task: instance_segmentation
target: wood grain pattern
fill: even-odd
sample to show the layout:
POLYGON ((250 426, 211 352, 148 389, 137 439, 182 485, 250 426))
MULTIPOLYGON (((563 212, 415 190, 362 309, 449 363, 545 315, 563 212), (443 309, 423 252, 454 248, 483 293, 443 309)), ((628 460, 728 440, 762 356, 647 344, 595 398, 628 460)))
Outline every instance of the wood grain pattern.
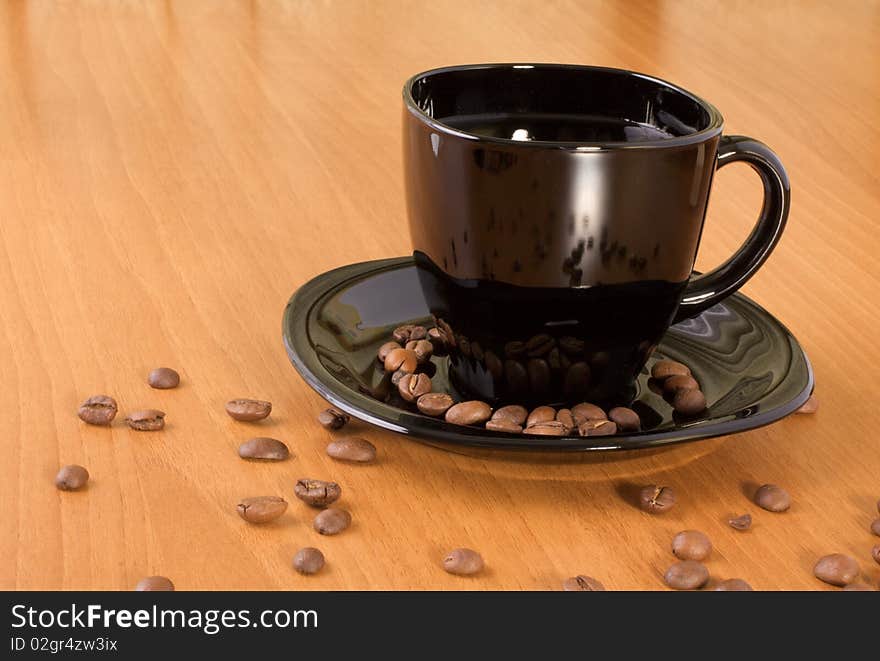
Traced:
MULTIPOLYGON (((642 2, 0 2, 0 402, 0 503, 0 589, 131 589, 144 574, 167 574, 181 589, 438 588, 557 589, 566 576, 587 572, 614 589, 661 589, 672 535, 683 528, 703 529, 716 545, 708 566, 714 578, 743 577, 759 589, 818 589, 810 569, 818 555, 841 551, 859 558, 866 580, 879 580, 868 529, 880 491, 878 351, 880 212, 880 51, 875 47, 880 8, 876 2, 642 2), (816 416, 796 416, 766 429, 653 454, 504 458, 452 455, 358 423, 349 429, 380 447, 377 466, 344 466, 323 454, 329 434, 313 420, 325 404, 293 373, 280 340, 280 315, 289 296, 304 280, 338 265, 408 253, 400 146, 400 87, 416 71, 452 63, 514 60, 592 63, 636 69, 671 79, 713 101, 726 116, 728 133, 752 134, 778 151, 791 176, 794 197, 789 227, 773 258, 744 290, 796 332, 814 362, 822 408, 816 416), (303 476, 337 480, 355 523, 345 534, 323 539, 311 530, 311 512, 296 501, 276 524, 247 526, 234 511, 238 497, 278 493, 292 501, 293 482, 303 476), (112 393, 123 410, 153 406, 167 411, 167 429, 157 435, 87 427, 76 418, 77 403, 93 393, 112 393), (655 482, 674 486, 680 503, 669 515, 651 518, 621 498, 632 486, 655 482), (296 458, 278 465, 246 464, 235 454, 239 441, 254 435, 275 435, 290 444, 296 458), (442 552, 462 544, 479 549, 488 563, 484 574, 468 580, 444 574, 442 552), (266 424, 246 426, 227 418, 222 404, 239 395, 272 400, 276 408, 266 424), (756 509, 745 495, 763 481, 785 485, 795 500, 790 513, 775 515, 756 509), (59 493, 51 482, 62 462, 87 465, 93 481, 83 493, 59 493), (289 566, 295 550, 317 544, 329 559, 325 572, 301 578, 289 566), (176 367, 184 380, 177 391, 151 391, 145 375, 159 364, 176 367), (745 534, 727 528, 726 516, 751 511, 756 525, 745 534)), ((750 229, 759 203, 759 182, 747 168, 725 168, 716 182, 698 267, 709 268, 731 253, 750 229)))

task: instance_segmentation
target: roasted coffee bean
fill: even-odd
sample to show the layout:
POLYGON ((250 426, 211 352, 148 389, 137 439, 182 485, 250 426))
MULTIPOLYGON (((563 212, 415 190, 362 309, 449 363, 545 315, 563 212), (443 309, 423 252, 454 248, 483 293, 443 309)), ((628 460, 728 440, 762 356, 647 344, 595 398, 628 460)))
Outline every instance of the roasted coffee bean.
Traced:
POLYGON ((617 434, 617 424, 608 420, 587 420, 578 426, 578 432, 580 436, 608 436, 617 434))
POLYGON ((348 437, 331 441, 326 448, 326 453, 331 457, 338 460, 356 463, 368 463, 375 460, 377 453, 376 447, 364 438, 356 437, 348 437))
POLYGON ((492 411, 491 407, 487 403, 477 400, 464 401, 454 405, 446 411, 445 418, 446 422, 461 425, 470 425, 481 424, 485 422, 490 418, 492 411))
POLYGON ((259 497, 251 497, 242 499, 237 506, 237 510, 241 518, 251 523, 265 523, 278 518, 286 511, 288 504, 283 498, 275 496, 261 496, 259 497))
POLYGON ((442 319, 437 319, 437 324, 439 328, 444 332, 447 349, 449 347, 455 347, 455 334, 453 330, 449 324, 442 319))
POLYGON ((870 531, 875 535, 880 536, 880 518, 873 520, 870 526, 870 531))
POLYGON ((815 576, 824 582, 837 586, 845 586, 855 581, 860 576, 860 568, 858 562, 853 558, 843 554, 836 553, 824 556, 818 560, 813 570, 815 576))
POLYGON ((433 346, 431 342, 422 338, 421 340, 412 340, 408 342, 405 348, 415 353, 419 364, 423 364, 429 360, 433 354, 433 346))
POLYGON ((338 430, 345 426, 350 420, 350 416, 346 413, 334 407, 330 407, 322 411, 318 416, 318 421, 321 426, 329 430, 338 430))
POLYGON ((812 414, 818 411, 819 405, 818 399, 816 399, 815 395, 811 395, 808 400, 795 412, 801 414, 812 414))
POLYGON ((532 426, 533 424, 555 420, 556 415, 556 411, 553 407, 547 406, 539 406, 531 411, 526 421, 526 427, 532 426))
POLYGON ((396 349, 404 348, 396 341, 389 341, 380 346, 377 353, 377 358, 379 362, 384 364, 385 360, 390 352, 396 349))
POLYGON ((80 489, 86 485, 89 479, 89 473, 85 468, 79 465, 66 465, 60 469, 55 478, 55 485, 59 490, 66 491, 71 491, 80 489))
POLYGON ((502 417, 501 419, 491 419, 485 423, 485 427, 487 430, 507 433, 516 434, 520 434, 523 430, 522 426, 502 417))
POLYGON ((174 591, 175 587, 171 580, 162 576, 150 576, 142 579, 138 582, 135 588, 135 591, 174 591))
POLYGON ((82 403, 78 410, 78 414, 79 418, 88 424, 95 425, 109 425, 115 417, 118 409, 116 401, 111 397, 104 395, 96 395, 89 398, 82 403))
POLYGON ((391 376, 390 381, 391 385, 398 389, 400 382, 409 372, 406 372, 399 370, 394 372, 391 376))
POLYGON ((640 431, 641 427, 641 421, 639 415, 632 409, 625 407, 614 407, 608 413, 608 418, 616 424, 618 431, 625 432, 640 431))
POLYGON ((432 328, 427 331, 427 339, 433 344, 435 348, 445 348, 448 343, 448 339, 445 332, 439 328, 432 328))
POLYGON ((525 434, 533 435, 554 436, 565 436, 568 432, 568 428, 561 422, 554 420, 543 422, 538 422, 529 426, 524 429, 525 434))
POLYGON ((503 364, 499 357, 490 350, 487 350, 484 355, 484 363, 486 368, 495 380, 498 381, 503 377, 503 364))
POLYGON ((403 349, 393 349, 386 357, 384 364, 385 372, 394 372, 398 370, 409 373, 415 372, 418 365, 418 358, 414 351, 403 349))
POLYGON ((483 569, 484 563, 482 558, 479 553, 471 549, 465 548, 458 548, 451 551, 444 557, 443 564, 445 570, 450 573, 458 575, 471 575, 477 573, 483 569))
POLYGON ((751 526, 752 522, 752 518, 750 514, 747 513, 737 517, 728 518, 728 525, 733 528, 740 531, 748 530, 751 526))
POLYGON ((872 548, 871 553, 872 557, 879 565, 880 563, 880 545, 876 545, 872 548))
POLYGON ((672 541, 672 551, 675 556, 683 560, 694 560, 701 561, 707 558, 710 554, 712 550, 712 544, 708 537, 702 532, 695 530, 687 530, 677 533, 672 541))
POLYGON ((571 357, 580 357, 584 352, 585 348, 585 344, 583 340, 570 336, 564 336, 558 339, 558 345, 561 350, 571 357))
POLYGON ((590 403, 580 403, 570 409, 576 423, 579 425, 588 420, 606 420, 608 415, 599 407, 590 403))
POLYGON ((155 389, 169 389, 176 388, 180 382, 180 376, 175 370, 165 367, 161 367, 152 370, 148 376, 148 384, 155 389))
POLYGON ((706 408, 706 400, 705 396, 701 390, 691 389, 680 389, 674 392, 673 407, 677 413, 687 416, 692 416, 703 412, 706 408))
POLYGON ((408 402, 414 402, 419 398, 427 393, 431 392, 432 386, 431 380, 427 374, 421 373, 417 374, 407 374, 402 377, 398 383, 398 390, 402 398, 408 402))
POLYGON ((337 508, 329 508, 320 512, 315 518, 313 524, 314 529, 320 534, 325 535, 335 535, 347 529, 351 525, 352 518, 349 512, 345 510, 337 508))
POLYGON ((276 461, 287 460, 290 456, 290 452, 286 444, 279 440, 268 437, 256 437, 248 440, 241 444, 239 448, 239 457, 246 459, 250 459, 276 461))
POLYGON ((680 590, 698 589, 705 585, 708 581, 709 577, 708 569, 700 562, 693 560, 684 560, 674 563, 666 572, 664 578, 667 585, 673 589, 680 590))
POLYGON ((527 371, 521 362, 514 360, 506 360, 504 363, 504 373, 506 382, 510 393, 515 395, 527 393, 529 388, 529 380, 527 371))
POLYGON ((678 390, 699 390, 700 388, 698 383, 692 376, 686 375, 676 375, 669 378, 662 382, 662 387, 665 394, 672 396, 676 394, 678 390))
POLYGON ((422 340, 427 338, 427 330, 424 326, 418 325, 414 325, 411 330, 409 337, 409 340, 422 340))
POLYGON ((670 360, 660 360, 653 365, 651 372, 652 377, 659 380, 664 380, 667 378, 678 375, 685 375, 690 376, 692 371, 685 365, 676 361, 670 360))
POLYGON ((295 555, 293 561, 293 566, 296 571, 302 574, 307 575, 315 574, 323 568, 325 563, 325 559, 323 553, 318 549, 311 547, 306 547, 299 550, 295 555))
POLYGON ((518 425, 523 425, 526 421, 529 413, 525 407, 518 405, 508 405, 498 409, 493 413, 492 418, 494 420, 505 420, 518 425))
POLYGON ((229 416, 238 421, 252 422, 264 419, 270 415, 272 408, 272 404, 267 401, 242 398, 240 399, 233 399, 226 403, 225 409, 229 416))
POLYGON ((714 587, 714 591, 753 591, 752 587, 743 579, 733 578, 731 579, 727 579, 720 582, 714 587))
POLYGON ((555 342, 554 338, 546 334, 539 334, 531 338, 526 342, 525 347, 526 354, 530 357, 534 358, 543 356, 548 353, 555 346, 555 342))
POLYGON ((393 339, 402 345, 406 344, 408 341, 424 339, 427 337, 427 330, 422 326, 407 324, 396 328, 392 333, 393 339))
POLYGON ((543 396, 548 392, 551 382, 551 373, 549 365, 544 359, 538 358, 530 358, 526 365, 530 389, 533 395, 543 396))
POLYGON ((568 578, 563 582, 563 591, 605 591, 604 585, 599 581, 591 577, 583 575, 580 575, 568 578))
POLYGON ((126 422, 131 429, 139 431, 157 431, 163 429, 165 425, 165 412, 153 409, 137 410, 129 413, 125 419, 126 422))
POLYGON ((673 490, 669 487, 653 485, 649 485, 642 488, 639 493, 639 506, 645 511, 652 513, 662 513, 667 511, 675 505, 676 499, 673 490))
POLYGON ((505 344, 504 349, 505 356, 510 359, 517 358, 525 354, 526 348, 525 343, 518 341, 512 341, 505 344))
POLYGON ((315 507, 326 507, 338 500, 341 495, 341 488, 337 483, 307 478, 303 478, 298 480, 294 488, 294 492, 297 497, 308 505, 315 507))
POLYGON ((765 510, 772 512, 782 512, 789 509, 791 502, 788 492, 776 485, 772 484, 766 484, 758 488, 754 496, 755 503, 765 510))
POLYGON ((453 406, 454 402, 451 396, 445 393, 430 393, 421 396, 417 402, 417 407, 420 412, 428 416, 438 417, 444 414, 449 408, 453 406))
POLYGON ((567 434, 577 427, 570 409, 562 408, 556 414, 556 420, 562 423, 566 428, 566 434, 567 434))
POLYGON ((582 361, 571 364, 566 370, 563 382, 563 391, 566 397, 571 399, 584 396, 589 386, 591 375, 591 369, 588 363, 582 361))

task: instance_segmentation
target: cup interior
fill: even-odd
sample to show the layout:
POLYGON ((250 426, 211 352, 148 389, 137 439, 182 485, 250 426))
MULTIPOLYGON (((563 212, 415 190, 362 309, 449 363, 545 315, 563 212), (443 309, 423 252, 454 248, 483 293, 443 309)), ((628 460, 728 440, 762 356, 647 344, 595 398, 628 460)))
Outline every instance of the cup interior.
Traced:
POLYGON ((667 82, 641 74, 617 69, 569 65, 479 65, 439 69, 414 76, 406 85, 405 94, 410 107, 436 123, 457 133, 493 140, 569 143, 601 145, 668 141, 720 127, 721 119, 716 109, 697 97, 667 82))

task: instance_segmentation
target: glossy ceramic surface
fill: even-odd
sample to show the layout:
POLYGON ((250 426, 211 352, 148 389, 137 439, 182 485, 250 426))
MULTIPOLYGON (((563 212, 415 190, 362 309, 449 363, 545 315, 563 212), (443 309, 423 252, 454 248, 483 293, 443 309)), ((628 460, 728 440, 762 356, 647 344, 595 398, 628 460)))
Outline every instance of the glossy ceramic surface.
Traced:
MULTIPOLYGON (((671 327, 638 379, 635 407, 643 418, 643 432, 607 437, 538 437, 490 432, 482 428, 456 426, 377 399, 388 394, 387 378, 376 362, 376 351, 396 326, 406 323, 432 323, 412 258, 399 258, 351 265, 322 274, 301 287, 290 300, 283 318, 283 337, 290 359, 303 378, 328 401, 362 420, 427 441, 498 449, 573 450, 630 450, 735 433, 769 424, 797 410, 806 400, 814 387, 811 366, 794 336, 770 314, 742 295, 736 294, 694 318, 671 327), (688 364, 707 396, 708 408, 704 416, 680 420, 665 400, 650 388, 648 373, 652 362, 665 356, 688 364)), ((448 379, 447 358, 434 356, 431 369, 434 391, 446 391, 459 398, 448 379)))

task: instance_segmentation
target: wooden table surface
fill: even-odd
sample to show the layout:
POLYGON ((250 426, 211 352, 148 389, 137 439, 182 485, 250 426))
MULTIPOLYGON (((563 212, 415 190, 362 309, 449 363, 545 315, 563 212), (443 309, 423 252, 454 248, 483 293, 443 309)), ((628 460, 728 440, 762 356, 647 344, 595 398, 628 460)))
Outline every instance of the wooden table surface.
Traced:
MULTIPOLYGON (((867 582, 880 578, 868 529, 880 494, 880 394, 877 346, 880 225, 880 51, 878 2, 375 2, 0 2, 0 383, 0 503, 0 589, 131 589, 143 575, 166 574, 182 589, 557 589, 570 574, 589 573, 613 589, 661 589, 673 533, 690 527, 706 531, 716 547, 707 567, 715 578, 742 577, 758 589, 820 589, 811 567, 820 555, 839 551, 857 557, 867 582), (768 428, 652 454, 501 458, 450 454, 359 423, 348 428, 378 445, 381 460, 373 466, 340 465, 323 453, 329 434, 314 421, 325 404, 293 371, 280 340, 280 318, 287 299, 305 280, 339 265, 409 253, 401 159, 401 85, 411 73, 444 64, 515 60, 589 63, 635 69, 673 80, 714 102, 726 117, 726 132, 750 134, 774 147, 789 170, 793 191, 789 226, 773 257, 743 290, 794 330, 814 363, 822 409, 814 416, 794 416, 768 428), (338 537, 320 537, 311 528, 311 512, 292 497, 293 482, 303 476, 338 480, 355 524, 338 537), (679 493, 678 507, 662 517, 641 513, 618 495, 634 484, 669 484, 679 493), (272 526, 250 526, 235 514, 239 497, 276 493, 292 501, 287 514, 272 526), (258 433, 282 438, 297 456, 284 464, 254 465, 237 458, 238 442, 258 433), (123 412, 111 428, 86 427, 75 415, 79 402, 95 392, 115 395, 123 412), (487 571, 468 580, 443 573, 441 554, 456 546, 471 546, 484 554, 487 571), (225 415, 224 401, 241 396, 270 399, 275 407, 268 424, 248 427, 225 415), (749 502, 748 489, 767 481, 786 486, 794 500, 790 512, 770 515, 749 502), (145 406, 166 410, 168 425, 162 433, 132 433, 121 421, 125 411, 145 406), (52 477, 64 462, 87 465, 93 480, 83 493, 57 492, 52 477), (303 578, 290 568, 294 551, 309 544, 323 548, 329 563, 320 575, 303 578), (144 380, 150 367, 175 366, 184 378, 177 391, 153 391, 144 380), (753 530, 741 534, 726 526, 727 516, 748 511, 754 516, 753 530)), ((750 230, 760 202, 759 180, 744 166, 718 175, 697 267, 709 268, 730 254, 750 230)))

